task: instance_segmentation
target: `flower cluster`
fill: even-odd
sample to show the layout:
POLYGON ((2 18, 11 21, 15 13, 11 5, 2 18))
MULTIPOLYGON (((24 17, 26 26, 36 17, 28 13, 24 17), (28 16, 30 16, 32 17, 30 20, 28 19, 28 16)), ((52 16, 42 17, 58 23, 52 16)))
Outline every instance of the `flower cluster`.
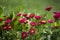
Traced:
MULTIPOLYGON (((44 16, 41 15, 36 15, 34 13, 28 14, 27 13, 19 13, 15 15, 15 17, 13 18, 13 20, 9 18, 9 16, 6 16, 6 19, 4 18, 4 19, 0 18, 0 23, 2 23, 3 22, 3 24, 1 26, 2 26, 2 29, 3 31, 12 31, 12 28, 14 31, 20 31, 19 33, 21 33, 19 34, 20 35, 20 37, 18 36, 18 38, 27 39, 32 35, 33 36, 38 34, 42 34, 40 33, 41 30, 43 32, 43 28, 46 28, 42 26, 52 26, 50 27, 50 30, 51 28, 56 28, 56 26, 60 26, 60 25, 56 25, 58 22, 56 22, 60 20, 60 12, 57 11, 53 12, 53 18, 50 19, 46 19, 47 17, 44 19, 44 16), (52 25, 53 23, 54 25, 52 25), (5 20, 4 19, 5 19, 5 20)), ((51 6, 46 7, 46 9, 44 9, 49 12, 52 8, 51 6)), ((47 15, 44 15, 47 16, 47 15)), ((18 33, 17 34, 18 35, 18 33)), ((47 13, 46 13, 47 14, 47 13)), ((49 28, 49 27, 48 27, 49 28)), ((32 38, 32 37, 31 38, 32 38)))

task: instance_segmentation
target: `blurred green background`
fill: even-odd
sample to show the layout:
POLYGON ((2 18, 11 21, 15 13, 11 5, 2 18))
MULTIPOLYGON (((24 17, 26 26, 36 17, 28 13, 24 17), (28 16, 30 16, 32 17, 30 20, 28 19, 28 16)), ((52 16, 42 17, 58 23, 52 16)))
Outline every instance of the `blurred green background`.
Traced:
POLYGON ((40 13, 42 14, 44 11, 45 7, 50 6, 54 7, 53 8, 52 11, 56 10, 59 11, 60 11, 60 0, 0 0, 0 6, 4 9, 4 13, 8 14, 9 13, 18 8, 19 6, 23 6, 24 7, 20 10, 27 13, 33 12, 37 13, 41 14, 40 13))

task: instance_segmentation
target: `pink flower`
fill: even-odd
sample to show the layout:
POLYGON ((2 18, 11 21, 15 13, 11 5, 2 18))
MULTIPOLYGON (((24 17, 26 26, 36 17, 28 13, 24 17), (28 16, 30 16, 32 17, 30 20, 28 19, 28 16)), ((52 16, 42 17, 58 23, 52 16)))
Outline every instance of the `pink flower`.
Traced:
POLYGON ((51 6, 47 6, 45 10, 49 11, 53 8, 51 6))
POLYGON ((36 15, 34 14, 30 14, 29 17, 32 18, 36 15))
POLYGON ((37 31, 33 28, 30 28, 29 34, 30 33, 31 34, 35 34, 36 32, 37 31))
POLYGON ((56 19, 59 19, 60 17, 60 12, 56 11, 55 13, 54 11, 54 16, 52 16, 56 19))
POLYGON ((35 19, 39 19, 43 17, 41 16, 35 16, 35 19))
POLYGON ((30 22, 31 27, 32 26, 36 26, 36 23, 34 22, 30 22))
POLYGON ((22 32, 21 34, 21 38, 23 38, 23 39, 28 37, 28 33, 26 32, 22 32))
POLYGON ((27 19, 26 18, 22 18, 18 21, 21 23, 27 24, 25 23, 27 23, 27 19))
POLYGON ((8 24, 12 21, 9 19, 8 19, 4 22, 8 24))
POLYGON ((53 23, 55 21, 51 19, 47 21, 50 23, 53 23))
POLYGON ((18 13, 17 16, 21 16, 21 13, 18 13))

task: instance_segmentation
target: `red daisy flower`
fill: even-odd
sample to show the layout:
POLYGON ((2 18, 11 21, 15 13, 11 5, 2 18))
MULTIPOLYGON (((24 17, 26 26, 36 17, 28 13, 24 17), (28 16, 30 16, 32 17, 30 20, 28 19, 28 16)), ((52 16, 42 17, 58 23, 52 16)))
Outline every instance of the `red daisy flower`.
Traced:
POLYGON ((36 32, 37 31, 33 28, 30 28, 29 34, 30 33, 31 34, 35 34, 36 32))
POLYGON ((36 15, 34 14, 30 14, 29 17, 32 18, 36 15))
POLYGON ((18 13, 17 16, 21 16, 21 13, 18 13))
POLYGON ((39 19, 43 17, 41 16, 35 16, 35 19, 39 19))
POLYGON ((45 10, 49 11, 53 8, 51 6, 47 6, 45 10))
POLYGON ((7 26, 5 25, 3 25, 2 28, 2 30, 7 30, 7 26))
POLYGON ((54 12, 54 16, 52 16, 56 19, 59 19, 60 17, 60 12, 56 11, 54 12))
POLYGON ((27 19, 26 18, 22 18, 18 21, 21 23, 27 24, 25 23, 27 23, 27 19))
POLYGON ((28 33, 26 32, 22 32, 21 34, 21 38, 23 38, 23 39, 28 37, 28 33))
POLYGON ((48 20, 49 23, 53 23, 55 21, 51 19, 48 20))
POLYGON ((23 16, 26 17, 27 17, 28 14, 24 13, 23 16))
POLYGON ((42 24, 46 24, 47 22, 48 21, 42 20, 37 23, 41 25, 42 24))
POLYGON ((6 27, 9 29, 11 29, 13 27, 10 25, 6 27))
POLYGON ((32 26, 36 26, 36 23, 34 22, 30 22, 31 27, 32 26))

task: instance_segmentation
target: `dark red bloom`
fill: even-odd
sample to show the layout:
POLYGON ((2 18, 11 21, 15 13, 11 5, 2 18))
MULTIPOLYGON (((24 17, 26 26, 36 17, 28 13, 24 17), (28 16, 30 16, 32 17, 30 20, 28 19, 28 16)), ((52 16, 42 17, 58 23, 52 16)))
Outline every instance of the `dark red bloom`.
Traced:
POLYGON ((2 18, 0 18, 0 22, 2 22, 2 18))
POLYGON ((35 16, 35 19, 39 19, 43 17, 41 16, 35 16))
POLYGON ((42 20, 37 23, 41 25, 42 24, 46 24, 47 22, 48 21, 42 20))
POLYGON ((36 32, 37 31, 33 28, 30 28, 29 34, 30 33, 31 34, 35 34, 36 32))
POLYGON ((24 13, 23 16, 26 17, 27 17, 28 14, 24 13))
POLYGON ((54 16, 52 16, 56 19, 59 19, 60 17, 60 12, 56 11, 54 12, 54 16))
POLYGON ((31 27, 32 26, 36 26, 36 23, 34 22, 30 22, 31 27))
POLYGON ((47 6, 45 10, 49 11, 53 8, 51 6, 47 6))
POLYGON ((29 17, 32 18, 36 15, 34 14, 30 14, 29 17))
POLYGON ((25 21, 24 24, 28 23, 28 21, 25 21))
POLYGON ((25 13, 26 14, 23 14, 24 17, 28 19, 30 19, 29 15, 25 13))
POLYGON ((13 27, 10 25, 6 27, 9 29, 11 29, 13 27))
POLYGON ((1 28, 4 30, 5 30, 8 28, 6 27, 1 28))
POLYGON ((49 23, 53 23, 55 21, 51 19, 48 20, 49 23))
POLYGON ((27 19, 26 18, 22 18, 18 21, 21 23, 27 23, 27 19))
POLYGON ((3 25, 2 28, 2 30, 7 30, 7 26, 5 25, 3 25))
POLYGON ((23 39, 28 37, 28 33, 26 32, 22 32, 21 34, 21 38, 23 38, 23 39))
POLYGON ((17 16, 21 16, 21 13, 18 13, 17 16))
POLYGON ((6 19, 5 23, 9 24, 11 21, 10 19, 6 19))
POLYGON ((27 15, 26 18, 29 19, 30 19, 29 15, 27 15))

